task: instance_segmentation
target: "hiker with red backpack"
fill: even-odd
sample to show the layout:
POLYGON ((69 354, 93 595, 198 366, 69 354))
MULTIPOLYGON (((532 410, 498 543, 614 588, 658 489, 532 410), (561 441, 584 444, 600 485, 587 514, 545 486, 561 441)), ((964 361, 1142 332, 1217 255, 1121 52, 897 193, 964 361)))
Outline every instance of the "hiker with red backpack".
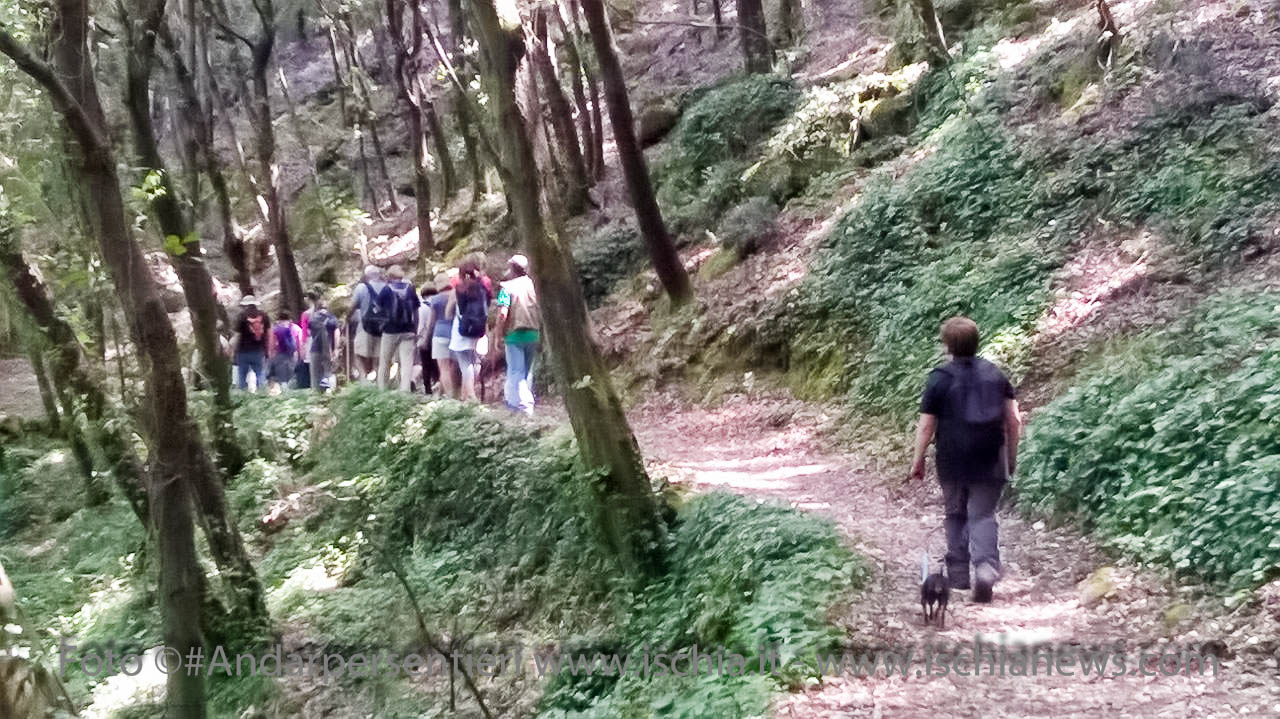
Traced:
POLYGON ((399 390, 407 392, 411 390, 416 346, 419 309, 421 302, 413 284, 405 279, 403 270, 398 264, 387 270, 388 281, 379 294, 377 304, 384 317, 378 356, 378 387, 385 390, 390 382, 390 369, 393 358, 397 364, 399 390))
POLYGON ((951 589, 970 589, 970 564, 974 567, 973 601, 983 603, 992 601, 992 589, 1001 574, 995 511, 1000 495, 1015 469, 1021 422, 1013 388, 1005 374, 995 364, 976 356, 979 343, 978 325, 966 317, 952 317, 942 324, 941 339, 951 360, 929 374, 922 397, 911 478, 923 480, 928 445, 936 439, 935 459, 944 502, 944 523, 947 541, 946 570, 951 589))
POLYGON ((465 401, 477 401, 476 384, 482 360, 489 348, 486 333, 491 293, 477 262, 470 260, 463 263, 459 268, 458 284, 448 305, 447 313, 452 321, 449 349, 459 369, 461 381, 460 386, 460 398, 465 401))
POLYGON ((248 377, 251 372, 254 376, 254 386, 257 391, 264 391, 267 384, 266 364, 269 353, 271 340, 270 335, 271 322, 267 315, 259 309, 255 295, 245 295, 239 303, 242 311, 235 324, 235 336, 232 343, 232 354, 237 374, 237 386, 242 390, 248 390, 248 377))

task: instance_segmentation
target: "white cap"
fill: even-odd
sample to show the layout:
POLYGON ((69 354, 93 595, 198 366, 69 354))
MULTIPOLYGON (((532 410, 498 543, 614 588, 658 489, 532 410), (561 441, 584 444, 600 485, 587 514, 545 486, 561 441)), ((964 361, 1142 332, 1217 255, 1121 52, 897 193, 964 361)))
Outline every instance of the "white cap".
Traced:
POLYGON ((251 294, 243 296, 239 303, 240 306, 246 306, 257 305, 258 302, 255 296, 251 294))
POLYGON ((510 264, 518 267, 527 273, 529 268, 529 261, 527 257, 522 254, 516 254, 511 257, 509 261, 510 264))

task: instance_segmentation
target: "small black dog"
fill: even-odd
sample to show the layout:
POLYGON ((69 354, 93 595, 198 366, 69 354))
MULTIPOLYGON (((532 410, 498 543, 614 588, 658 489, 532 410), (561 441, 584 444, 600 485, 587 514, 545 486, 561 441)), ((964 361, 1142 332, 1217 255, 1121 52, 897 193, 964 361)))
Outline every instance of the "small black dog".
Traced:
POLYGON ((927 552, 922 552, 921 571, 921 602, 925 624, 936 621, 938 628, 945 628, 945 618, 950 596, 949 580, 944 571, 930 573, 928 556, 927 552))

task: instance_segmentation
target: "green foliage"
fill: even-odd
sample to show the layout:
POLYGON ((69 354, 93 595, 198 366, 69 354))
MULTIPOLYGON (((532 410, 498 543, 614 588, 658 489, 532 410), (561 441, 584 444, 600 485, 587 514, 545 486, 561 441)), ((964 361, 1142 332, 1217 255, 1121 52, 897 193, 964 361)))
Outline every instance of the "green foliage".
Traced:
POLYGON ((1082 134, 1075 128, 1027 133, 1017 140, 995 120, 1006 87, 993 84, 991 55, 981 47, 956 62, 952 73, 928 75, 921 86, 926 109, 914 139, 929 151, 902 176, 882 170, 867 183, 860 201, 831 232, 805 284, 789 300, 781 327, 789 327, 794 384, 811 395, 850 391, 862 411, 906 419, 926 369, 940 358, 934 338, 940 321, 957 312, 975 317, 998 359, 1025 361, 1037 318, 1047 305, 1050 278, 1096 221, 1135 231, 1145 227, 1157 234, 1157 252, 1190 268, 1208 270, 1233 262, 1261 240, 1260 228, 1280 210, 1274 189, 1280 186, 1280 156, 1268 144, 1258 101, 1222 93, 1204 97, 1178 97, 1110 131, 1082 134))
POLYGON ((729 210, 721 220, 717 235, 722 247, 735 253, 740 259, 745 258, 758 251, 776 235, 778 208, 767 198, 753 197, 729 210))
POLYGON ((1179 573, 1238 589, 1252 588, 1280 575, 1280 434, 1276 426, 1280 401, 1280 322, 1280 295, 1228 292, 1205 302, 1190 320, 1109 353, 1084 375, 1083 381, 1037 413, 1029 432, 1016 488, 1019 501, 1034 512, 1078 517, 1115 547, 1142 561, 1172 565, 1179 573))
MULTIPOLYGON (((806 673, 803 658, 835 645, 839 634, 823 620, 822 609, 836 597, 863 583, 865 571, 842 545, 832 524, 782 508, 755 503, 730 494, 719 493, 696 497, 683 507, 672 533, 668 574, 631 596, 626 623, 612 636, 591 640, 566 649, 579 652, 630 653, 639 660, 643 653, 673 653, 697 647, 702 655, 720 651, 745 657, 747 669, 757 670, 761 645, 779 645, 779 667, 790 664, 783 677, 806 673)), ((732 676, 732 672, 709 675, 704 663, 701 677, 685 679, 672 676, 587 677, 566 671, 554 675, 542 700, 543 715, 553 717, 661 716, 666 717, 743 717, 763 715, 767 706, 769 677, 732 676)))
POLYGON ((999 131, 970 120, 948 128, 942 146, 902 179, 885 175, 868 186, 860 203, 834 227, 810 279, 794 297, 801 328, 792 353, 807 360, 793 365, 801 375, 820 373, 819 389, 852 389, 860 407, 875 413, 903 414, 918 392, 923 373, 940 358, 935 338, 938 324, 949 315, 964 313, 974 317, 988 336, 1031 325, 1047 298, 1047 278, 1061 257, 1061 248, 1035 226, 1040 203, 1032 177, 1035 169, 999 131))
POLYGON ((674 139, 655 164, 654 173, 658 188, 658 198, 674 231, 680 234, 688 234, 712 227, 723 212, 742 198, 742 174, 750 166, 749 153, 793 110, 799 94, 787 80, 770 76, 752 75, 703 90, 694 96, 673 133, 674 139))
POLYGON ((630 276, 645 265, 647 255, 639 234, 632 225, 621 223, 614 223, 580 236, 572 248, 573 255, 586 300, 590 306, 597 306, 613 289, 619 281, 630 276))
POLYGON ((798 94, 787 79, 762 75, 751 75, 721 84, 700 94, 684 112, 675 130, 675 142, 672 151, 680 156, 688 170, 694 172, 704 170, 725 159, 743 155, 792 112, 798 94))

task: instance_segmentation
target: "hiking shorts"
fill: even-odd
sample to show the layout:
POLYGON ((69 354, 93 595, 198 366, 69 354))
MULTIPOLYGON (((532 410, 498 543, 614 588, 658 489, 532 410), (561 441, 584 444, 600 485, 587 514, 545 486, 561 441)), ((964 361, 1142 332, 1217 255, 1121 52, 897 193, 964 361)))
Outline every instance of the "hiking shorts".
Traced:
POLYGON ((354 345, 354 355, 361 357, 375 359, 379 356, 380 336, 370 335, 361 325, 357 330, 354 345))
POLYGON ((431 341, 430 356, 432 360, 446 360, 453 359, 449 347, 450 341, 450 337, 432 337, 431 341))

